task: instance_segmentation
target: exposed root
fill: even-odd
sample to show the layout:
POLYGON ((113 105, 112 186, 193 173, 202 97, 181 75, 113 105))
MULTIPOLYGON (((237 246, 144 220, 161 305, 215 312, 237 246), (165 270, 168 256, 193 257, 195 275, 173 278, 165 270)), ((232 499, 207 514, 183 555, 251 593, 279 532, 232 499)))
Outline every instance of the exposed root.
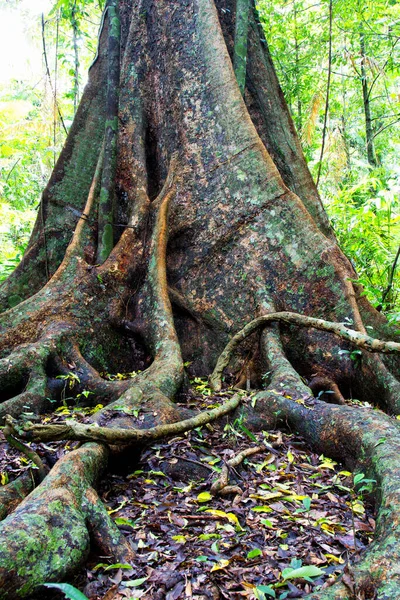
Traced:
POLYGON ((233 493, 241 494, 242 490, 237 486, 229 486, 229 469, 239 466, 243 461, 246 458, 262 451, 266 448, 262 446, 258 446, 256 447, 248 448, 242 451, 232 458, 227 461, 223 466, 219 477, 212 485, 210 489, 210 493, 216 495, 218 494, 225 495, 233 493))
MULTIPOLYGON (((313 406, 305 406, 282 397, 272 397, 270 393, 260 392, 257 396, 256 409, 272 424, 283 424, 306 438, 315 450, 348 463, 351 468, 366 473, 378 483, 375 495, 378 505, 376 539, 361 556, 359 562, 352 566, 357 594, 365 593, 365 597, 375 597, 379 599, 397 598, 400 587, 399 565, 400 561, 400 521, 399 517, 400 497, 400 433, 397 423, 382 413, 365 408, 330 405, 315 399, 313 406), (374 594, 368 596, 372 589, 374 594)), ((349 597, 341 594, 348 591, 345 585, 340 581, 327 590, 309 596, 314 599, 321 599, 349 597)))
POLYGON ((65 440, 93 441, 102 442, 112 445, 121 444, 126 445, 143 443, 174 435, 180 434, 218 419, 234 410, 239 406, 241 398, 238 394, 225 403, 213 409, 204 411, 188 419, 172 423, 163 424, 147 429, 101 427, 96 424, 82 424, 69 420, 63 425, 45 425, 25 424, 21 428, 13 418, 7 417, 6 422, 13 434, 30 441, 44 441, 42 442, 65 440))
POLYGON ((14 416, 18 416, 25 412, 31 412, 38 414, 43 411, 48 402, 46 400, 47 392, 47 377, 44 366, 49 357, 54 349, 53 340, 48 343, 43 344, 38 343, 20 347, 8 357, 0 361, 0 383, 2 390, 24 388, 21 392, 14 395, 9 399, 0 404, 0 423, 7 413, 14 416))
POLYGON ((400 343, 375 339, 369 336, 350 329, 341 323, 337 323, 289 312, 278 312, 259 317, 247 324, 244 328, 234 335, 225 348, 218 359, 217 364, 210 378, 211 385, 215 391, 219 391, 223 385, 221 380, 223 371, 227 365, 232 354, 236 347, 246 338, 259 328, 277 321, 304 327, 312 328, 333 333, 339 337, 369 352, 392 353, 400 353, 400 343))
POLYGON ((93 487, 101 471, 107 463, 108 452, 104 445, 96 444, 86 444, 79 449, 71 452, 59 461, 45 479, 19 506, 10 516, 0 523, 0 538, 8 541, 0 546, 0 598, 4 599, 30 595, 36 587, 46 581, 61 581, 80 565, 87 556, 90 548, 90 532, 96 530, 101 522, 100 534, 106 530, 108 534, 102 537, 102 549, 119 561, 129 562, 132 555, 130 547, 103 507, 99 503, 93 487), (14 562, 17 555, 19 563, 14 562))
POLYGON ((13 481, 5 485, 0 487, 0 520, 2 520, 9 514, 16 509, 16 508, 21 502, 36 486, 36 475, 37 471, 29 469, 13 481))
POLYGON ((49 408, 48 378, 46 367, 49 360, 56 357, 58 353, 58 347, 62 340, 72 334, 75 330, 67 323, 59 322, 43 330, 37 342, 19 345, 8 357, 0 360, 0 386, 3 391, 11 390, 8 396, 12 396, 0 404, 0 423, 4 418, 8 414, 16 417, 26 413, 40 414, 49 408))
POLYGON ((105 555, 110 555, 118 562, 128 563, 133 557, 133 552, 130 546, 108 514, 104 505, 98 496, 96 491, 91 487, 86 490, 83 500, 83 508, 87 516, 88 528, 91 538, 94 542, 96 547, 105 555))

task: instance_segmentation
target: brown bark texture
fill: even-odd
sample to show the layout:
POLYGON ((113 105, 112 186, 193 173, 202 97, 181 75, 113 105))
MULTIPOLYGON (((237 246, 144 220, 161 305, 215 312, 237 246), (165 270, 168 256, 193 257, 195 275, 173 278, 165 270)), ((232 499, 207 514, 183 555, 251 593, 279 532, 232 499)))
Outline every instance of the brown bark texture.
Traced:
POLYGON ((0 524, 0 599, 30 598, 44 582, 65 580, 85 559, 93 542, 116 561, 129 562, 132 550, 108 515, 95 490, 98 477, 107 468, 108 458, 151 440, 199 426, 238 408, 240 395, 209 412, 188 410, 173 401, 185 378, 184 362, 189 362, 192 376, 211 376, 215 389, 242 369, 245 356, 252 355, 252 384, 260 390, 252 407, 243 409, 249 428, 288 426, 321 452, 369 473, 377 482, 378 531, 375 542, 351 569, 353 589, 341 580, 312 598, 400 598, 400 431, 394 416, 400 414, 399 340, 381 315, 366 301, 349 260, 340 251, 307 166, 279 84, 253 2, 248 13, 246 57, 246 85, 242 96, 232 66, 235 41, 235 1, 231 0, 112 0, 107 4, 99 40, 99 49, 67 141, 42 197, 40 214, 22 262, 0 289, 0 418, 11 441, 78 439, 82 444, 59 461, 30 494, 34 481, 29 478, 0 495, 1 516, 10 513, 0 524), (74 393, 91 392, 88 401, 105 405, 90 422, 51 426, 26 421, 60 404, 70 374, 75 375, 74 393), (107 381, 103 373, 142 371, 134 380, 107 381), (375 405, 377 410, 345 404, 353 397, 375 405), (331 390, 334 404, 323 401, 331 390))

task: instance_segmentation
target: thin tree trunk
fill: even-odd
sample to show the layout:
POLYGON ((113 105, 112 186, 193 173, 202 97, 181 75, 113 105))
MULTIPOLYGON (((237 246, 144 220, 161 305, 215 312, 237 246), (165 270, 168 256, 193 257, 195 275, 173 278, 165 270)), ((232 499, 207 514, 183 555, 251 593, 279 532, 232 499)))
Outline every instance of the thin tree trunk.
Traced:
POLYGON ((74 2, 71 13, 71 22, 73 34, 74 61, 74 116, 76 113, 79 102, 79 61, 78 38, 79 33, 78 28, 78 23, 76 15, 77 11, 76 2, 74 2))
POLYGON ((374 140, 374 131, 371 113, 370 98, 366 65, 367 59, 365 43, 365 37, 362 24, 360 24, 360 31, 359 35, 361 62, 361 81, 363 97, 363 104, 365 120, 366 143, 368 163, 373 167, 377 167, 377 161, 374 140))
POLYGON ((329 112, 330 90, 332 70, 332 44, 333 42, 332 37, 333 15, 333 0, 329 0, 329 39, 328 62, 328 73, 326 91, 324 118, 322 137, 321 148, 316 183, 317 189, 319 184, 321 174, 322 166, 322 162, 324 154, 326 140, 327 130, 327 124, 329 112))

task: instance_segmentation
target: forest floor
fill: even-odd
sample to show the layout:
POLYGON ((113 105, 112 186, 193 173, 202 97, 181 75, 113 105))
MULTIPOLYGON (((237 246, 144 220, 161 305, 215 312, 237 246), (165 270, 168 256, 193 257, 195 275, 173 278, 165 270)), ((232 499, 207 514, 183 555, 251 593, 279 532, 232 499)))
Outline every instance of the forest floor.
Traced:
MULTIPOLYGON (((344 569, 345 577, 352 577, 346 566, 350 557, 361 552, 372 539, 375 526, 373 508, 364 492, 356 491, 352 474, 341 465, 325 457, 312 453, 298 436, 275 431, 258 433, 250 432, 238 418, 235 422, 213 424, 161 443, 155 443, 132 456, 129 462, 116 460, 100 484, 99 492, 111 516, 130 541, 135 551, 134 565, 112 564, 110 558, 92 553, 84 567, 72 583, 91 600, 112 600, 140 598, 146 600, 174 600, 185 598, 200 600, 226 598, 233 599, 300 598, 321 585, 329 585, 344 569), (211 485, 221 475, 221 467, 240 452, 260 446, 259 451, 246 458, 236 467, 229 468, 229 483, 239 489, 226 496, 210 494, 211 485)), ((0 482, 6 484, 31 466, 26 458, 6 443, 0 436, 0 482)), ((53 443, 31 445, 50 465, 77 444, 53 443)), ((64 406, 42 419, 58 423, 68 417, 86 420, 91 409, 64 406)), ((222 399, 195 394, 190 401, 203 409, 222 399)))

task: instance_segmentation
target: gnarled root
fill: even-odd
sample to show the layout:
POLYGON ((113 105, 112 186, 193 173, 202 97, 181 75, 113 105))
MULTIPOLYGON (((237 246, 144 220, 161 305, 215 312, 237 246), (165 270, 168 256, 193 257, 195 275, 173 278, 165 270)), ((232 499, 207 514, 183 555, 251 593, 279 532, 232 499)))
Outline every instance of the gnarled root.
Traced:
POLYGON ((16 508, 22 501, 34 488, 36 484, 36 475, 35 470, 29 469, 21 475, 11 482, 1 487, 0 488, 0 520, 2 520, 16 508))
POLYGON ((56 581, 62 579, 79 566, 88 554, 90 546, 90 531, 97 530, 97 541, 101 542, 102 551, 113 556, 115 560, 127 562, 131 557, 130 547, 111 520, 98 498, 93 486, 107 463, 108 451, 105 446, 98 444, 87 444, 68 454, 58 462, 40 486, 35 489, 19 506, 16 511, 0 523, 0 539, 8 541, 0 546, 0 599, 6 599, 27 596, 40 584, 47 581, 56 581))
POLYGON ((212 485, 210 489, 211 494, 218 495, 216 494, 225 495, 234 493, 239 495, 243 493, 239 486, 233 486, 229 485, 229 470, 238 466, 242 463, 244 459, 257 453, 263 450, 264 446, 258 446, 245 449, 229 460, 222 466, 221 473, 219 477, 212 485))
MULTIPOLYGON (((204 425, 218 419, 235 410, 240 402, 240 396, 236 395, 220 406, 197 414, 187 419, 161 424, 151 428, 142 429, 132 428, 102 427, 95 424, 83 424, 70 420, 64 425, 42 425, 28 424, 24 425, 22 430, 8 417, 7 424, 14 433, 25 438, 30 441, 42 441, 71 440, 104 442, 110 445, 125 445, 140 444, 183 433, 204 425)), ((174 414, 178 415, 179 411, 175 409, 174 414)), ((160 404, 156 404, 160 413, 160 404)))
MULTIPOLYGON (((273 426, 283 424, 307 439, 315 450, 348 463, 351 468, 366 473, 378 483, 375 494, 377 502, 377 532, 375 540, 362 555, 359 561, 350 567, 356 591, 359 598, 395 599, 400 597, 400 518, 400 432, 396 422, 382 413, 366 408, 330 405, 315 399, 311 408, 288 399, 274 396, 267 392, 260 392, 257 396, 256 410, 273 426)), ((311 595, 312 599, 344 598, 353 597, 343 579, 339 581, 327 590, 311 595)))
MULTIPOLYGON (((275 322, 281 322, 295 325, 301 327, 313 328, 324 331, 330 332, 358 347, 371 353, 400 353, 400 343, 391 341, 378 340, 367 335, 351 329, 341 323, 337 323, 289 312, 274 312, 254 319, 232 337, 221 354, 210 378, 211 385, 216 392, 222 388, 222 374, 230 359, 236 347, 246 338, 259 328, 275 322)), ((392 394, 388 393, 384 405, 397 415, 399 411, 399 400, 396 393, 392 394)), ((381 375, 381 380, 384 376, 396 392, 400 385, 386 370, 383 364, 379 363, 374 370, 384 371, 381 375)), ((340 391, 336 399, 343 401, 340 391)))

